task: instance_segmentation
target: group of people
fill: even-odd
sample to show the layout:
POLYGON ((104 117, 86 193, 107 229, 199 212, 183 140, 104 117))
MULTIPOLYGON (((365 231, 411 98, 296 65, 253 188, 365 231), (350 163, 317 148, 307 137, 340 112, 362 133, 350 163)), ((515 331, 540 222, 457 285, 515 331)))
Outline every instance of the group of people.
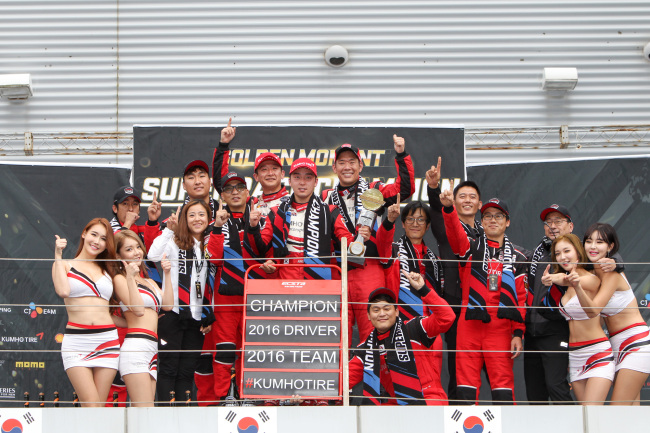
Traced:
MULTIPOLYGON (((163 222, 162 205, 155 195, 147 210, 147 223, 138 226, 140 195, 131 186, 122 187, 114 195, 112 221, 96 217, 85 226, 74 260, 61 259, 67 240, 56 238, 53 278, 56 293, 64 299, 69 317, 62 346, 63 365, 83 406, 103 405, 112 389, 138 406, 149 406, 195 390, 199 405, 222 404, 231 388, 231 367, 239 374, 244 302, 244 277, 251 264, 247 277, 310 280, 341 278, 332 267, 311 267, 341 261, 341 241, 363 240, 363 252, 348 263, 349 330, 358 329, 360 344, 350 360, 350 385, 362 384, 363 404, 476 404, 484 368, 496 403, 514 403, 513 360, 526 349, 524 360, 527 396, 530 403, 572 403, 567 370, 577 401, 602 405, 613 382, 612 403, 633 404, 650 372, 650 337, 620 263, 610 258, 620 247, 612 226, 597 223, 586 232, 583 245, 571 232, 574 226, 567 208, 553 204, 541 212, 545 236, 533 252, 514 245, 505 233, 511 219, 507 204, 496 197, 482 204, 479 186, 470 180, 441 192, 441 159, 426 172, 429 205, 417 200, 401 205, 415 192, 414 169, 403 138, 393 135, 396 175, 394 183, 368 182, 361 176, 363 161, 357 148, 347 143, 337 148, 332 169, 339 179, 334 188, 316 193, 318 174, 315 162, 307 158, 294 159, 289 171, 290 194, 281 183, 286 174, 277 155, 263 152, 255 160, 253 177, 262 186, 262 195, 251 198, 245 179, 228 166, 230 147, 237 131, 230 123, 223 129, 210 166, 200 159, 186 164, 182 183, 187 195, 183 204, 163 222), (359 224, 363 209, 361 194, 376 189, 385 202, 369 225, 359 224), (448 351, 449 384, 445 392, 441 383, 443 337, 448 351), (438 244, 438 256, 423 241, 430 228, 438 244), (395 240, 395 225, 399 218, 405 234, 395 240), (606 337, 598 317, 604 317, 611 341, 606 337), (211 183, 219 194, 218 202, 210 196, 211 183)), ((296 399, 291 402, 328 405, 327 400, 296 399)))

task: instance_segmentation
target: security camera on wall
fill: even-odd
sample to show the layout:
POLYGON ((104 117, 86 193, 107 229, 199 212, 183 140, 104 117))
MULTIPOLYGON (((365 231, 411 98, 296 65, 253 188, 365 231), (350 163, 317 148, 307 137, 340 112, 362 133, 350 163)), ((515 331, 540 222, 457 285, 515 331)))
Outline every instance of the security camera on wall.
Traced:
POLYGON ((650 42, 644 46, 643 53, 645 60, 650 61, 650 42))
POLYGON ((345 47, 338 45, 333 45, 326 49, 325 54, 325 61, 329 66, 336 67, 342 67, 348 62, 349 56, 347 49, 345 47))

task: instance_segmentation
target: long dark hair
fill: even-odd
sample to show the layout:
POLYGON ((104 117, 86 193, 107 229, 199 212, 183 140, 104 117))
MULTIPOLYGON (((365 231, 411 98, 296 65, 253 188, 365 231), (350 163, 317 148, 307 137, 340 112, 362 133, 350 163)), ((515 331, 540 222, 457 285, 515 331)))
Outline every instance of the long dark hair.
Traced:
POLYGON ((78 257, 82 251, 84 246, 84 240, 83 236, 95 225, 102 225, 106 231, 106 248, 97 256, 95 261, 99 265, 101 269, 109 274, 111 278, 115 276, 117 272, 115 258, 116 260, 115 249, 115 245, 113 231, 107 219, 103 218, 94 218, 85 226, 80 237, 79 245, 75 257, 78 257))
POLYGON ((606 242, 608 245, 613 244, 612 248, 609 252, 610 255, 616 254, 618 251, 620 246, 618 237, 614 228, 610 224, 597 222, 591 225, 586 231, 583 240, 583 244, 587 239, 591 237, 594 232, 598 232, 599 238, 606 242))
POLYGON ((551 248, 551 259, 553 266, 552 273, 558 273, 563 272, 557 261, 555 250, 556 245, 560 242, 563 241, 570 243, 575 249, 578 257, 578 261, 577 268, 585 268, 585 264, 589 261, 583 245, 578 237, 572 233, 571 233, 557 237, 553 242, 551 248))
MULTIPOLYGON (((193 206, 198 204, 202 206, 206 212, 208 217, 208 223, 210 222, 211 210, 209 206, 205 201, 198 199, 193 199, 183 206, 181 210, 175 235, 175 242, 180 249, 188 250, 194 247, 194 239, 189 230, 187 216, 189 209, 193 206)), ((204 236, 203 232, 200 236, 200 241, 201 251, 203 251, 204 236)))

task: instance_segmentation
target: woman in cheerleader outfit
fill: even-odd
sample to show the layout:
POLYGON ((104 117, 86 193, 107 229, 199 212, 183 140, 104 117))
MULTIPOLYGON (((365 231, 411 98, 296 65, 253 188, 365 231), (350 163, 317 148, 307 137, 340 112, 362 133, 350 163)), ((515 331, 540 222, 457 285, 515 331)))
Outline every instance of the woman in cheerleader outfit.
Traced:
POLYGON ((572 234, 568 234, 556 238, 551 247, 551 258, 554 263, 553 273, 549 273, 550 264, 546 269, 541 282, 546 286, 558 286, 567 288, 559 304, 559 311, 569 324, 569 367, 570 381, 577 400, 584 405, 603 405, 614 378, 614 361, 611 345, 600 324, 599 312, 594 312, 588 307, 599 292, 600 280, 584 268, 587 259, 586 254, 578 237, 572 234))
POLYGON ((637 300, 624 274, 616 272, 604 272, 598 264, 599 260, 615 254, 619 248, 619 240, 613 227, 609 224, 593 223, 586 232, 583 241, 588 258, 594 265, 594 273, 601 281, 601 287, 597 296, 593 301, 594 311, 598 311, 606 323, 614 355, 616 375, 610 405, 640 405, 640 391, 646 382, 650 373, 650 331, 639 310, 637 300))
POLYGON ((154 281, 148 278, 147 268, 144 263, 145 247, 138 235, 130 229, 115 233, 115 240, 117 256, 122 262, 118 273, 113 280, 116 295, 119 300, 128 330, 121 348, 119 368, 127 389, 133 407, 153 407, 155 397, 158 361, 158 314, 161 308, 166 311, 171 310, 173 303, 173 292, 169 275, 171 264, 164 256, 161 264, 164 272, 166 284, 162 291, 154 281))
POLYGON ((55 248, 55 259, 52 271, 53 284, 57 295, 64 299, 68 320, 62 344, 62 357, 65 370, 83 407, 100 407, 104 406, 112 382, 118 368, 119 356, 119 344, 116 327, 109 312, 109 301, 113 292, 112 278, 115 274, 115 265, 113 261, 115 254, 113 233, 108 220, 101 218, 95 218, 88 223, 81 234, 80 244, 73 260, 63 260, 62 254, 67 245, 67 240, 56 235, 55 248))

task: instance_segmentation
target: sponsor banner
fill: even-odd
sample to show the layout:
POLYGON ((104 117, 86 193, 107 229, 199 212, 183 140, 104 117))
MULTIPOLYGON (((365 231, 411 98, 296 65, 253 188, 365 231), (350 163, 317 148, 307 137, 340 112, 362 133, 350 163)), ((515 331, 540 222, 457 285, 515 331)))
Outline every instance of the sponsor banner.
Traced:
MULTIPOLYGON (((534 250, 544 235, 544 228, 540 216, 541 211, 554 203, 568 207, 574 226, 573 232, 582 240, 587 228, 594 222, 609 223, 615 228, 621 245, 619 252, 626 264, 625 272, 641 306, 648 305, 646 295, 650 290, 650 276, 647 263, 650 252, 650 232, 645 229, 650 211, 650 157, 638 157, 631 158, 603 159, 575 161, 510 164, 468 167, 468 178, 475 181, 480 186, 483 203, 494 196, 506 200, 512 221, 506 233, 513 242, 529 250, 534 250)), ((644 309, 644 318, 650 318, 650 312, 644 309)))
POLYGON ((340 296, 308 295, 270 295, 252 294, 248 296, 247 316, 251 317, 260 316, 270 317, 277 316, 289 316, 299 313, 303 317, 340 317, 340 296))
POLYGON ((306 368, 321 369, 338 369, 339 363, 339 348, 309 347, 273 346, 257 346, 247 345, 244 357, 244 368, 251 368, 278 369, 302 369, 306 368))
POLYGON ((325 372, 312 373, 310 372, 244 371, 243 376, 243 385, 246 396, 265 397, 289 397, 296 394, 302 397, 335 397, 339 396, 339 376, 338 372, 325 372))
POLYGON ((274 396, 280 398, 297 394, 304 397, 335 398, 340 396, 341 372, 341 280, 316 281, 248 280, 245 289, 245 299, 248 306, 244 315, 242 374, 240 393, 243 397, 262 398, 274 396))
POLYGON ((14 387, 0 387, 0 399, 15 399, 16 397, 16 388, 14 387))
MULTIPOLYGON (((253 177, 254 162, 257 155, 266 152, 274 153, 280 158, 285 172, 284 184, 288 187, 289 168, 294 159, 305 157, 313 159, 317 167, 319 180, 316 191, 333 187, 337 181, 332 169, 336 148, 347 142, 358 148, 363 165, 361 175, 369 181, 380 180, 391 184, 397 175, 394 162, 395 156, 393 134, 403 137, 406 144, 405 151, 413 158, 415 173, 415 194, 410 200, 427 199, 425 173, 436 162, 439 155, 443 158, 444 177, 448 180, 465 178, 464 130, 460 128, 353 127, 321 127, 307 126, 269 127, 237 127, 236 136, 230 144, 229 168, 245 178, 252 196, 261 195, 261 187, 253 177)), ((134 181, 136 187, 142 189, 143 204, 152 202, 154 191, 164 206, 176 208, 186 196, 182 185, 182 176, 185 165, 191 161, 199 159, 205 161, 211 168, 213 153, 218 144, 222 127, 202 127, 136 126, 134 130, 134 181)), ((213 197, 217 198, 219 194, 212 190, 213 197)))
MULTIPOLYGON (((112 218, 112 203, 115 189, 129 183, 129 170, 120 168, 65 166, 39 166, 0 164, 0 206, 4 215, 0 220, 0 286, 0 346, 5 350, 0 365, 0 405, 15 407, 23 405, 14 401, 23 399, 24 392, 29 392, 33 402, 42 391, 47 401, 52 402, 54 391, 59 391, 62 400, 72 400, 72 388, 62 366, 60 348, 67 317, 63 301, 54 291, 51 274, 55 234, 68 240, 68 246, 64 252, 64 258, 74 257, 83 227, 94 217, 112 218), (6 389, 15 389, 18 396, 10 392, 6 389)), ((142 208, 142 218, 146 219, 146 208, 142 208)))
MULTIPOLYGON (((468 179, 475 181, 481 187, 481 197, 484 203, 492 197, 499 197, 507 202, 511 217, 511 223, 507 233, 512 242, 529 250, 534 250, 544 236, 544 228, 540 216, 541 211, 554 203, 568 207, 574 226, 573 232, 582 240, 587 228, 594 222, 610 223, 616 230, 621 246, 619 252, 625 263, 625 275, 635 293, 642 315, 647 323, 650 318, 650 311, 646 308, 650 299, 650 273, 647 268, 650 255, 650 231, 646 229, 650 206, 650 157, 636 157, 510 164, 468 167, 468 179)), ((518 400, 525 396, 524 381, 522 376, 515 379, 515 395, 518 400)), ((641 393, 641 401, 650 399, 650 387, 646 386, 641 393)), ((481 399, 490 399, 489 392, 481 393, 481 399)))
POLYGON ((277 433, 277 408, 271 407, 228 407, 224 408, 218 408, 218 420, 217 431, 225 433, 277 433))
POLYGON ((312 344, 321 343, 338 343, 341 338, 341 328, 340 321, 334 322, 335 321, 304 320, 300 318, 293 320, 257 320, 247 319, 246 324, 247 342, 269 342, 271 341, 281 343, 308 343, 312 344))

